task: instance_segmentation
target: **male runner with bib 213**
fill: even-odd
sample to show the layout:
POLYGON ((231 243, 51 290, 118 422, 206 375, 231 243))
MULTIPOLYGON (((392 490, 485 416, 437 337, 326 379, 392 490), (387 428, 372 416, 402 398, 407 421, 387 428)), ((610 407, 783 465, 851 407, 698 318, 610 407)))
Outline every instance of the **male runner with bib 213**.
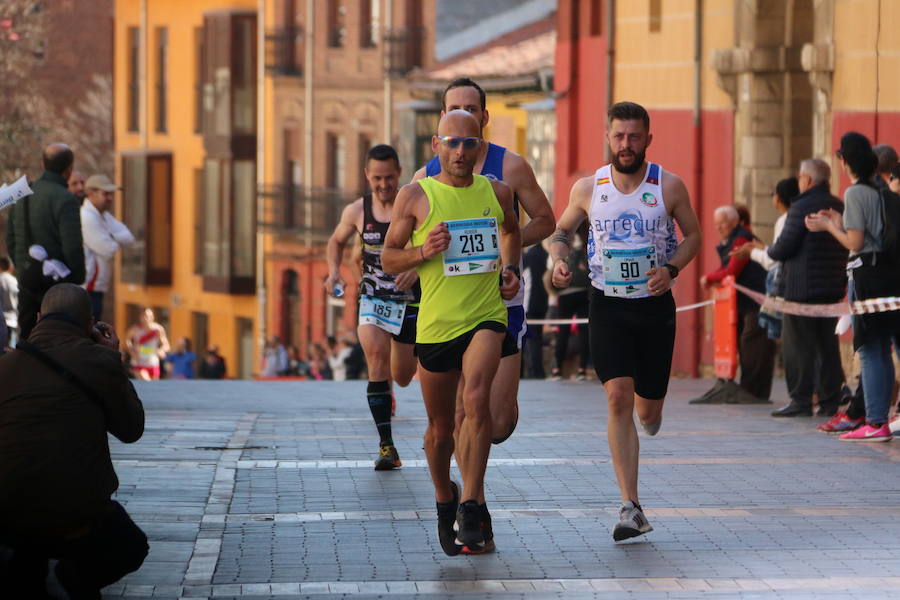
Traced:
POLYGON ((422 298, 417 334, 416 352, 421 366, 420 377, 428 420, 425 438, 425 449, 437 503, 439 539, 445 554, 456 555, 465 547, 476 549, 485 543, 479 504, 491 443, 490 389, 500 361, 501 347, 507 327, 507 312, 502 300, 514 297, 519 289, 518 268, 521 252, 521 242, 510 189, 504 184, 473 173, 481 143, 479 122, 469 112, 458 110, 447 112, 440 120, 438 134, 432 138, 432 148, 441 159, 442 173, 407 185, 398 194, 382 257, 386 272, 397 273, 416 267, 421 278, 422 298), (461 376, 465 378, 463 400, 465 411, 458 443, 466 446, 457 456, 464 483, 462 491, 450 478, 450 460, 454 450, 456 390, 461 376))
POLYGON ((675 277, 695 256, 701 244, 700 226, 681 178, 656 164, 645 161, 645 151, 652 141, 646 109, 632 102, 620 102, 609 107, 607 137, 612 163, 599 168, 594 175, 580 179, 573 186, 568 205, 551 240, 551 253, 554 263, 551 282, 558 288, 567 288, 572 278, 565 259, 569 253, 569 239, 584 219, 589 223, 588 256, 592 286, 589 319, 591 354, 598 377, 605 387, 608 403, 608 441, 622 500, 618 521, 612 535, 616 542, 652 531, 640 505, 638 495, 639 442, 633 418, 635 409, 646 434, 656 435, 662 422, 662 409, 670 374, 675 335, 675 304, 670 289, 675 277), (683 233, 683 242, 677 243, 675 221, 683 233))
POLYGON ((335 289, 342 290, 344 285, 340 272, 343 250, 351 238, 358 234, 362 243, 362 275, 359 292, 359 315, 358 336, 366 358, 368 370, 368 403, 380 437, 380 451, 375 463, 375 470, 389 470, 402 465, 392 439, 391 422, 392 397, 390 379, 404 387, 408 385, 415 373, 417 364, 413 351, 418 305, 418 276, 413 269, 395 276, 386 274, 382 269, 381 254, 398 188, 401 171, 398 156, 393 147, 379 144, 368 151, 365 173, 371 192, 344 208, 340 222, 326 245, 329 274, 324 283, 327 293, 334 295, 335 289))
MULTIPOLYGON (((553 232, 555 221, 552 209, 530 166, 523 157, 501 146, 482 140, 474 172, 507 183, 514 195, 514 210, 518 218, 520 205, 531 220, 521 229, 522 246, 526 247, 540 242, 553 232)), ((505 301, 508 311, 508 329, 509 339, 504 341, 503 356, 491 392, 492 442, 498 445, 512 435, 518 420, 517 396, 521 369, 521 350, 527 329, 524 307, 525 282, 523 282, 515 298, 505 301)), ((489 122, 485 92, 476 82, 468 78, 460 78, 449 83, 442 95, 442 115, 449 111, 462 109, 473 115, 480 124, 479 137, 489 122)), ((413 181, 441 173, 441 163, 436 156, 415 174, 413 181)), ((464 416, 461 398, 463 386, 462 381, 458 391, 457 418, 458 424, 464 416)))

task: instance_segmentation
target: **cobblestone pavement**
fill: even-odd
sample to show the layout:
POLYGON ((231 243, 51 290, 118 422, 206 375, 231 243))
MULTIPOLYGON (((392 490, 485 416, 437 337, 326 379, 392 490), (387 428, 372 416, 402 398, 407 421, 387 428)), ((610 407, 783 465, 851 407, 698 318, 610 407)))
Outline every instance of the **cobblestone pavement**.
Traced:
MULTIPOLYGON (((642 435, 641 498, 655 531, 630 543, 614 544, 610 534, 619 500, 605 435, 605 400, 597 382, 524 382, 520 394, 521 418, 514 437, 492 450, 486 489, 499 551, 478 557, 445 557, 437 543, 433 493, 420 444, 426 421, 417 386, 399 390, 394 435, 404 466, 398 471, 376 472, 371 468, 378 442, 365 400, 365 382, 165 382, 138 384, 148 415, 144 439, 133 445, 112 444, 121 484, 117 497, 151 538, 151 553, 140 571, 104 591, 104 598, 426 598, 865 598, 900 597, 900 444, 848 444, 814 430, 823 418, 773 419, 767 406, 689 406, 687 402, 710 386, 709 380, 675 380, 671 387, 662 430, 655 439, 642 435)), ((785 398, 782 382, 775 395, 785 398)))

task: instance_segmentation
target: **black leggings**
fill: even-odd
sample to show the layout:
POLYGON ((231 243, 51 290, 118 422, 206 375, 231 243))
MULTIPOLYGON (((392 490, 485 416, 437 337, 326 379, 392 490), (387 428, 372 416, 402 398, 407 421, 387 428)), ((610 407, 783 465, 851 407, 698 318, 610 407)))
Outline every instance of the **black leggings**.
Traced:
MULTIPOLYGON (((569 319, 574 316, 578 318, 587 318, 589 313, 589 298, 588 289, 558 296, 558 319, 569 319)), ((561 371, 567 355, 569 338, 571 327, 568 323, 559 327, 555 348, 556 368, 561 371)), ((586 369, 590 363, 589 332, 587 324, 577 325, 579 353, 579 369, 586 369)))
POLYGON ((149 550, 146 536, 118 502, 110 501, 99 520, 82 535, 73 539, 60 538, 40 540, 24 536, 17 538, 3 539, 3 543, 11 547, 13 552, 5 573, 0 570, 0 578, 4 592, 13 592, 9 598, 43 598, 46 593, 45 583, 49 558, 59 559, 56 569, 57 578, 73 600, 99 597, 99 590, 117 581, 127 574, 136 571, 142 564, 149 550))

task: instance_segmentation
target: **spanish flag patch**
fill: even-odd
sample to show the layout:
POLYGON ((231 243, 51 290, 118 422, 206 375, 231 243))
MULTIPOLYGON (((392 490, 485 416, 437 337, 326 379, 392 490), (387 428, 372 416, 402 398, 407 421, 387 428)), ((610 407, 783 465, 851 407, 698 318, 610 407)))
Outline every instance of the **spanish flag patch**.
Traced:
POLYGON ((610 178, 608 177, 604 177, 606 178, 599 178, 595 181, 597 185, 601 185, 610 183, 610 178))

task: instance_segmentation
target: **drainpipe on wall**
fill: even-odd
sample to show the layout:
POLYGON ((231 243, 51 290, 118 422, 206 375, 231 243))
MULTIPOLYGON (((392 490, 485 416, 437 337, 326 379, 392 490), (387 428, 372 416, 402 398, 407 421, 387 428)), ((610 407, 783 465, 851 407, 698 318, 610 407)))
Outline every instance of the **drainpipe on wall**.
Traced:
MULTIPOLYGON (((606 21, 607 25, 606 46, 607 70, 606 75, 606 94, 605 101, 607 111, 612 104, 614 96, 613 92, 614 74, 615 44, 615 0, 607 0, 606 5, 606 21)), ((608 164, 611 160, 609 144, 604 144, 605 148, 605 160, 608 164)))
POLYGON ((148 49, 147 47, 149 38, 148 31, 148 0, 141 0, 140 11, 139 50, 139 80, 140 84, 139 105, 140 135, 140 144, 142 150, 146 150, 148 145, 149 116, 148 113, 148 100, 147 96, 149 88, 147 79, 148 75, 147 63, 148 59, 148 49))
POLYGON ((304 151, 303 182, 307 192, 304 204, 305 244, 306 248, 312 247, 312 229, 311 231, 312 215, 311 194, 313 186, 313 74, 313 57, 315 42, 314 31, 315 27, 314 18, 314 0, 307 0, 306 7, 304 42, 305 53, 304 62, 304 151))
MULTIPOLYGON (((694 172, 696 196, 695 203, 697 215, 703 215, 703 142, 702 113, 702 22, 703 0, 695 0, 694 39, 694 106, 693 115, 694 137, 694 172)), ((703 320, 701 316, 697 315, 697 323, 693 345, 694 358, 691 375, 695 377, 699 376, 699 364, 702 353, 702 342, 703 320)), ((694 287, 694 301, 699 301, 702 294, 698 277, 694 287)), ((700 259, 695 262, 700 269, 700 259)))
POLYGON ((390 69, 390 58, 391 49, 388 44, 387 38, 391 35, 393 7, 393 0, 386 0, 385 5, 385 13, 382 42, 384 82, 384 114, 383 118, 384 126, 384 143, 392 145, 392 85, 390 69))
POLYGON ((258 306, 257 322, 258 326, 258 343, 259 353, 258 357, 262 356, 268 334, 267 321, 267 296, 265 262, 265 235, 260 225, 265 219, 265 202, 261 194, 264 190, 266 179, 266 77, 265 62, 266 0, 258 0, 257 33, 257 133, 256 180, 257 196, 256 257, 256 290, 258 306))

